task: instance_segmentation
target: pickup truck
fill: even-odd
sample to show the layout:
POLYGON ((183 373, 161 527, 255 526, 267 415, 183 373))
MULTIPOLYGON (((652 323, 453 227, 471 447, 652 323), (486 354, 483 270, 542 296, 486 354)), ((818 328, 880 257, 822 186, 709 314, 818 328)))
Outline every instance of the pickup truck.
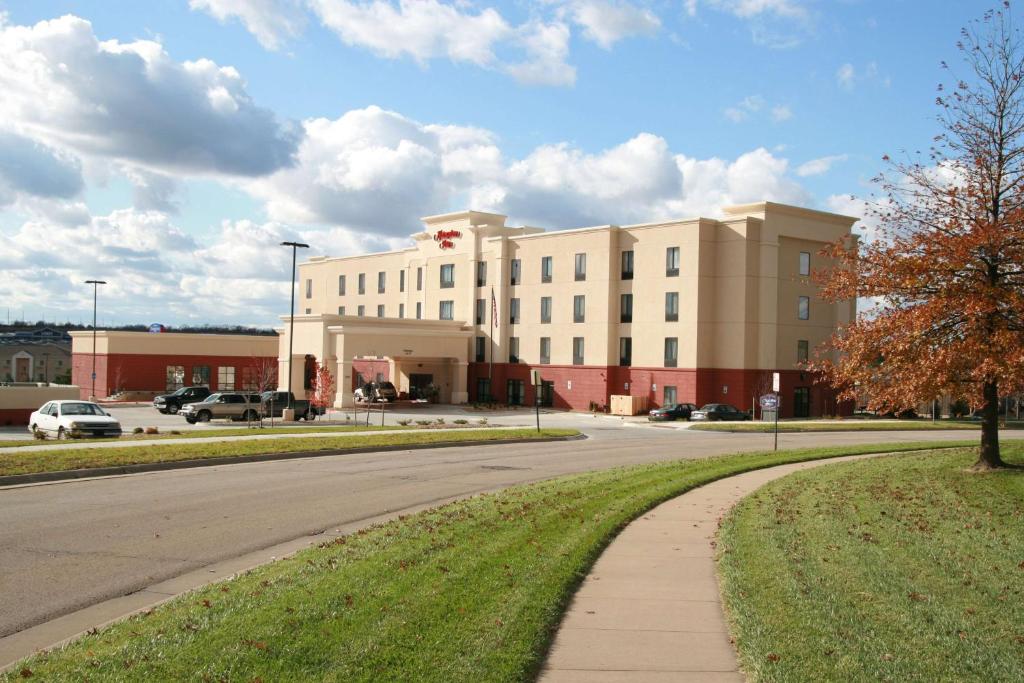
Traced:
POLYGON ((260 395, 232 392, 213 393, 202 401, 188 404, 179 412, 191 424, 198 422, 208 422, 212 419, 226 419, 234 421, 259 421, 260 401, 260 395))
POLYGON ((281 417, 285 408, 291 407, 295 412, 295 420, 312 420, 323 411, 306 400, 295 399, 293 394, 285 391, 266 391, 261 396, 261 410, 264 417, 281 417))
POLYGON ((211 395, 210 388, 203 386, 193 386, 191 387, 183 387, 170 394, 160 395, 154 397, 153 406, 161 413, 177 414, 183 406, 192 403, 202 401, 211 395))

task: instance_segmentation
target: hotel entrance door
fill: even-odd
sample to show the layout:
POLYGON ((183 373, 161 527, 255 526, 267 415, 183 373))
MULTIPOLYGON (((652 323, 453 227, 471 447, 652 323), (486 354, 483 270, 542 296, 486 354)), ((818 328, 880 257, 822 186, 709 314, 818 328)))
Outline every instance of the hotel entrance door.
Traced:
POLYGON ((409 374, 409 398, 413 400, 420 399, 425 399, 429 398, 428 388, 433 384, 433 374, 409 374))

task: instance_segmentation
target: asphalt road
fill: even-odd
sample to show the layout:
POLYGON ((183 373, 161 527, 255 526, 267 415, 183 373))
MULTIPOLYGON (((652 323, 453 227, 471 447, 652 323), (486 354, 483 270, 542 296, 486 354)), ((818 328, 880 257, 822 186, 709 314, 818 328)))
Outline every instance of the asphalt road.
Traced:
MULTIPOLYGON (((0 637, 113 597, 124 595, 206 565, 317 532, 441 500, 565 474, 630 464, 770 448, 770 434, 732 434, 621 427, 600 423, 586 429, 591 438, 586 441, 453 448, 337 456, 212 467, 0 489, 0 637)), ((939 432, 780 434, 780 448, 976 438, 975 433, 939 432)))

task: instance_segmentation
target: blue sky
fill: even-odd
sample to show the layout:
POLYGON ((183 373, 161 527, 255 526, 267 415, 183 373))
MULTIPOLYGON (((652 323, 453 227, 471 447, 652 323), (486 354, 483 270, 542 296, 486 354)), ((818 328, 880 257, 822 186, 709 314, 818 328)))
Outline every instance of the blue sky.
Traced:
POLYGON ((287 264, 274 245, 285 237, 300 236, 332 256, 400 246, 422 215, 469 207, 508 213, 512 222, 559 228, 714 213, 724 203, 772 199, 843 212, 858 211, 848 195, 867 195, 883 154, 925 147, 935 131, 933 102, 942 59, 955 64, 957 31, 992 3, 945 0, 685 0, 673 2, 582 0, 500 3, 429 0, 180 0, 0 1, 0 85, 9 95, 0 106, 0 229, 7 245, 0 293, 16 317, 78 320, 92 302, 79 282, 98 274, 111 281, 105 296, 108 322, 272 323, 287 306, 287 264))

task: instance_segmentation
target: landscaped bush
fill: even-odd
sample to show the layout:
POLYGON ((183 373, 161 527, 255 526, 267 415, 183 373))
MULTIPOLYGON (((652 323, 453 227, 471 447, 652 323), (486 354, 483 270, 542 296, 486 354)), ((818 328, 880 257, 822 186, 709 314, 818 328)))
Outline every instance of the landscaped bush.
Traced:
POLYGON ((432 420, 416 420, 416 424, 420 426, 427 426, 432 424, 432 420))
POLYGON ((409 419, 401 419, 403 420, 398 420, 397 423, 398 424, 402 426, 407 426, 411 424, 413 420, 409 419))
POLYGON ((452 421, 455 423, 453 424, 463 425, 468 424, 468 420, 464 419, 456 419, 452 421))
POLYGON ((155 435, 159 434, 159 431, 157 427, 146 427, 144 431, 145 435, 155 435))
POLYGON ((135 427, 132 432, 134 434, 143 434, 145 430, 141 427, 135 427))

